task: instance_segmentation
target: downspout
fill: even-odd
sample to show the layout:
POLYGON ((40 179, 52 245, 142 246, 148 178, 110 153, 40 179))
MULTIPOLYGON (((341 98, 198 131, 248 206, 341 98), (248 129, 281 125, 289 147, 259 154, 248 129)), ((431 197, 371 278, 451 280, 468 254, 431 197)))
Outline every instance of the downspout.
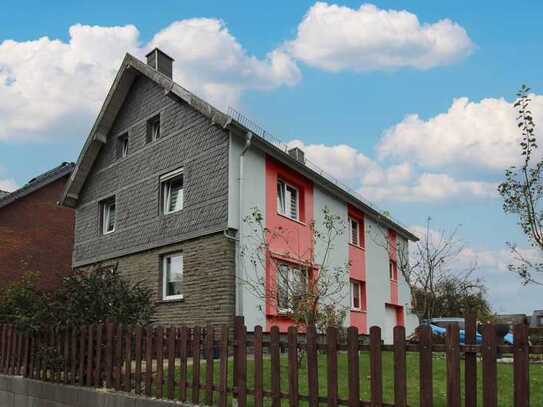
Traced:
POLYGON ((243 222, 244 212, 244 158, 245 154, 250 147, 252 142, 253 134, 251 131, 247 131, 245 140, 245 144, 240 154, 239 171, 239 228, 238 241, 236 245, 236 257, 237 261, 236 266, 236 275, 237 305, 238 306, 237 313, 238 316, 243 316, 244 312, 243 293, 242 284, 244 280, 240 246, 242 239, 243 222))

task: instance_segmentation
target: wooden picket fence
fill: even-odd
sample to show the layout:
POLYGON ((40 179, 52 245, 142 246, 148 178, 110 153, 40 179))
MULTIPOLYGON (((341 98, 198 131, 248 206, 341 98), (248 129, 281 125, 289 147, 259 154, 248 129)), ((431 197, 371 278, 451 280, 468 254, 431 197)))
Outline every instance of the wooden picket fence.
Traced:
POLYGON ((433 406, 432 362, 435 351, 445 355, 447 369, 447 406, 454 407, 461 406, 461 359, 464 358, 464 406, 475 407, 477 402, 477 375, 481 373, 483 407, 497 407, 497 353, 513 354, 514 384, 514 406, 519 407, 529 406, 529 353, 543 354, 543 346, 529 346, 528 328, 521 324, 514 328, 514 347, 497 344, 494 325, 483 326, 483 343, 476 346, 476 322, 474 318, 466 318, 466 345, 459 345, 458 326, 450 326, 444 344, 433 343, 429 325, 419 327, 419 343, 407 343, 403 326, 394 328, 394 345, 383 345, 380 327, 371 327, 368 342, 362 340, 356 327, 347 328, 346 338, 339 329, 329 328, 325 335, 318 335, 313 328, 302 334, 292 326, 284 337, 275 326, 266 334, 259 325, 248 333, 242 318, 236 318, 234 327, 127 327, 110 323, 87 326, 62 332, 49 331, 34 335, 19 333, 13 325, 0 325, 0 373, 74 385, 103 387, 160 398, 224 407, 235 398, 240 407, 246 407, 248 402, 257 407, 270 404, 274 407, 287 403, 291 406, 307 405, 314 407, 324 404, 330 406, 407 406, 407 379, 406 352, 419 353, 420 406, 427 407, 433 406), (394 368, 394 404, 383 403, 383 375, 382 352, 393 352, 394 368), (359 361, 360 352, 369 352, 370 400, 361 400, 359 361), (299 353, 302 349, 307 369, 307 394, 300 394, 299 353), (326 356, 326 395, 319 394, 319 353, 326 356), (349 397, 341 399, 338 390, 338 375, 347 375, 349 397), (288 386, 281 386, 281 359, 288 365, 288 386), (348 371, 338 372, 338 354, 346 355, 348 371), (271 386, 264 387, 265 360, 269 370, 271 386), (482 372, 477 371, 477 357, 482 359, 482 372), (252 387, 248 385, 248 372, 252 373, 252 387), (253 363, 253 369, 248 370, 248 359, 253 363), (205 377, 200 369, 205 365, 205 377))

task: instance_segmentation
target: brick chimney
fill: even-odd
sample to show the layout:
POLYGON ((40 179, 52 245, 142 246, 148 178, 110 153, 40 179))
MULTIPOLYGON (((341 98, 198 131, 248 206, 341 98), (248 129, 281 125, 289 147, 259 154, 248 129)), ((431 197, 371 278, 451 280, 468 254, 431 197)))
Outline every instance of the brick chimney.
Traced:
POLYGON ((305 155, 303 150, 297 147, 296 147, 289 149, 288 152, 289 155, 294 158, 298 161, 305 164, 305 155))
POLYGON ((165 75, 171 79, 173 78, 173 65, 174 59, 169 56, 158 48, 156 48, 149 52, 146 56, 147 60, 147 64, 159 72, 165 75))

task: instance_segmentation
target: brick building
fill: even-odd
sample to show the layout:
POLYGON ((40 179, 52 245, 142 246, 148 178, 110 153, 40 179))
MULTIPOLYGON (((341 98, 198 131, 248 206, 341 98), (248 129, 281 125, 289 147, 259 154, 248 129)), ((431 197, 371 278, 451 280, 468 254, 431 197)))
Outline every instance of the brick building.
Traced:
MULTIPOLYGON (((306 260, 307 253, 318 253, 324 248, 314 247, 309 230, 310 224, 322 222, 323 208, 329 208, 349 226, 349 232, 342 237, 331 257, 332 266, 351 264, 342 304, 349 310, 346 324, 356 325, 363 333, 372 324, 384 326, 386 338, 392 335, 392 325, 403 324, 412 329, 418 322, 410 310, 410 295, 406 282, 397 270, 396 250, 386 250, 367 236, 370 230, 378 230, 392 246, 406 248, 409 240, 416 240, 415 236, 397 222, 310 165, 299 149, 288 150, 277 147, 239 116, 223 113, 172 81, 172 59, 156 48, 147 57, 147 64, 127 54, 81 153, 74 172, 65 188, 62 204, 76 209, 75 241, 73 257, 73 267, 84 269, 97 263, 117 265, 120 271, 134 281, 144 281, 155 293, 158 320, 165 323, 230 323, 235 315, 244 315, 248 326, 279 324, 283 330, 290 324, 288 317, 277 305, 254 297, 242 282, 250 271, 246 260, 240 253, 248 243, 248 231, 243 219, 255 208, 260 208, 267 228, 280 227, 292 236, 288 243, 308 250, 296 256, 288 245, 271 246, 269 255, 284 261, 284 268, 293 271, 306 260)), ((276 282, 279 277, 266 265, 262 265, 267 281, 276 282)))
POLYGON ((0 194, 0 287, 3 287, 27 273, 32 272, 39 273, 39 284, 42 288, 49 289, 55 288, 60 283, 61 278, 72 272, 71 259, 73 247, 74 213, 72 209, 59 206, 58 202, 62 195, 63 188, 74 167, 74 163, 65 163, 31 180, 21 188, 11 193, 0 194))

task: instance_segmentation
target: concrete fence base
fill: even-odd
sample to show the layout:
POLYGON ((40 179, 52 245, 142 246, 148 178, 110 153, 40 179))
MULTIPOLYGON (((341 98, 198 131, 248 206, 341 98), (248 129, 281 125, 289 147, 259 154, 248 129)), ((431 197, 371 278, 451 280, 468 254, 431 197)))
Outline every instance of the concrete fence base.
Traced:
POLYGON ((7 407, 166 407, 188 405, 178 402, 166 401, 147 398, 130 394, 91 388, 64 385, 33 380, 17 376, 0 375, 0 407, 7 407))

